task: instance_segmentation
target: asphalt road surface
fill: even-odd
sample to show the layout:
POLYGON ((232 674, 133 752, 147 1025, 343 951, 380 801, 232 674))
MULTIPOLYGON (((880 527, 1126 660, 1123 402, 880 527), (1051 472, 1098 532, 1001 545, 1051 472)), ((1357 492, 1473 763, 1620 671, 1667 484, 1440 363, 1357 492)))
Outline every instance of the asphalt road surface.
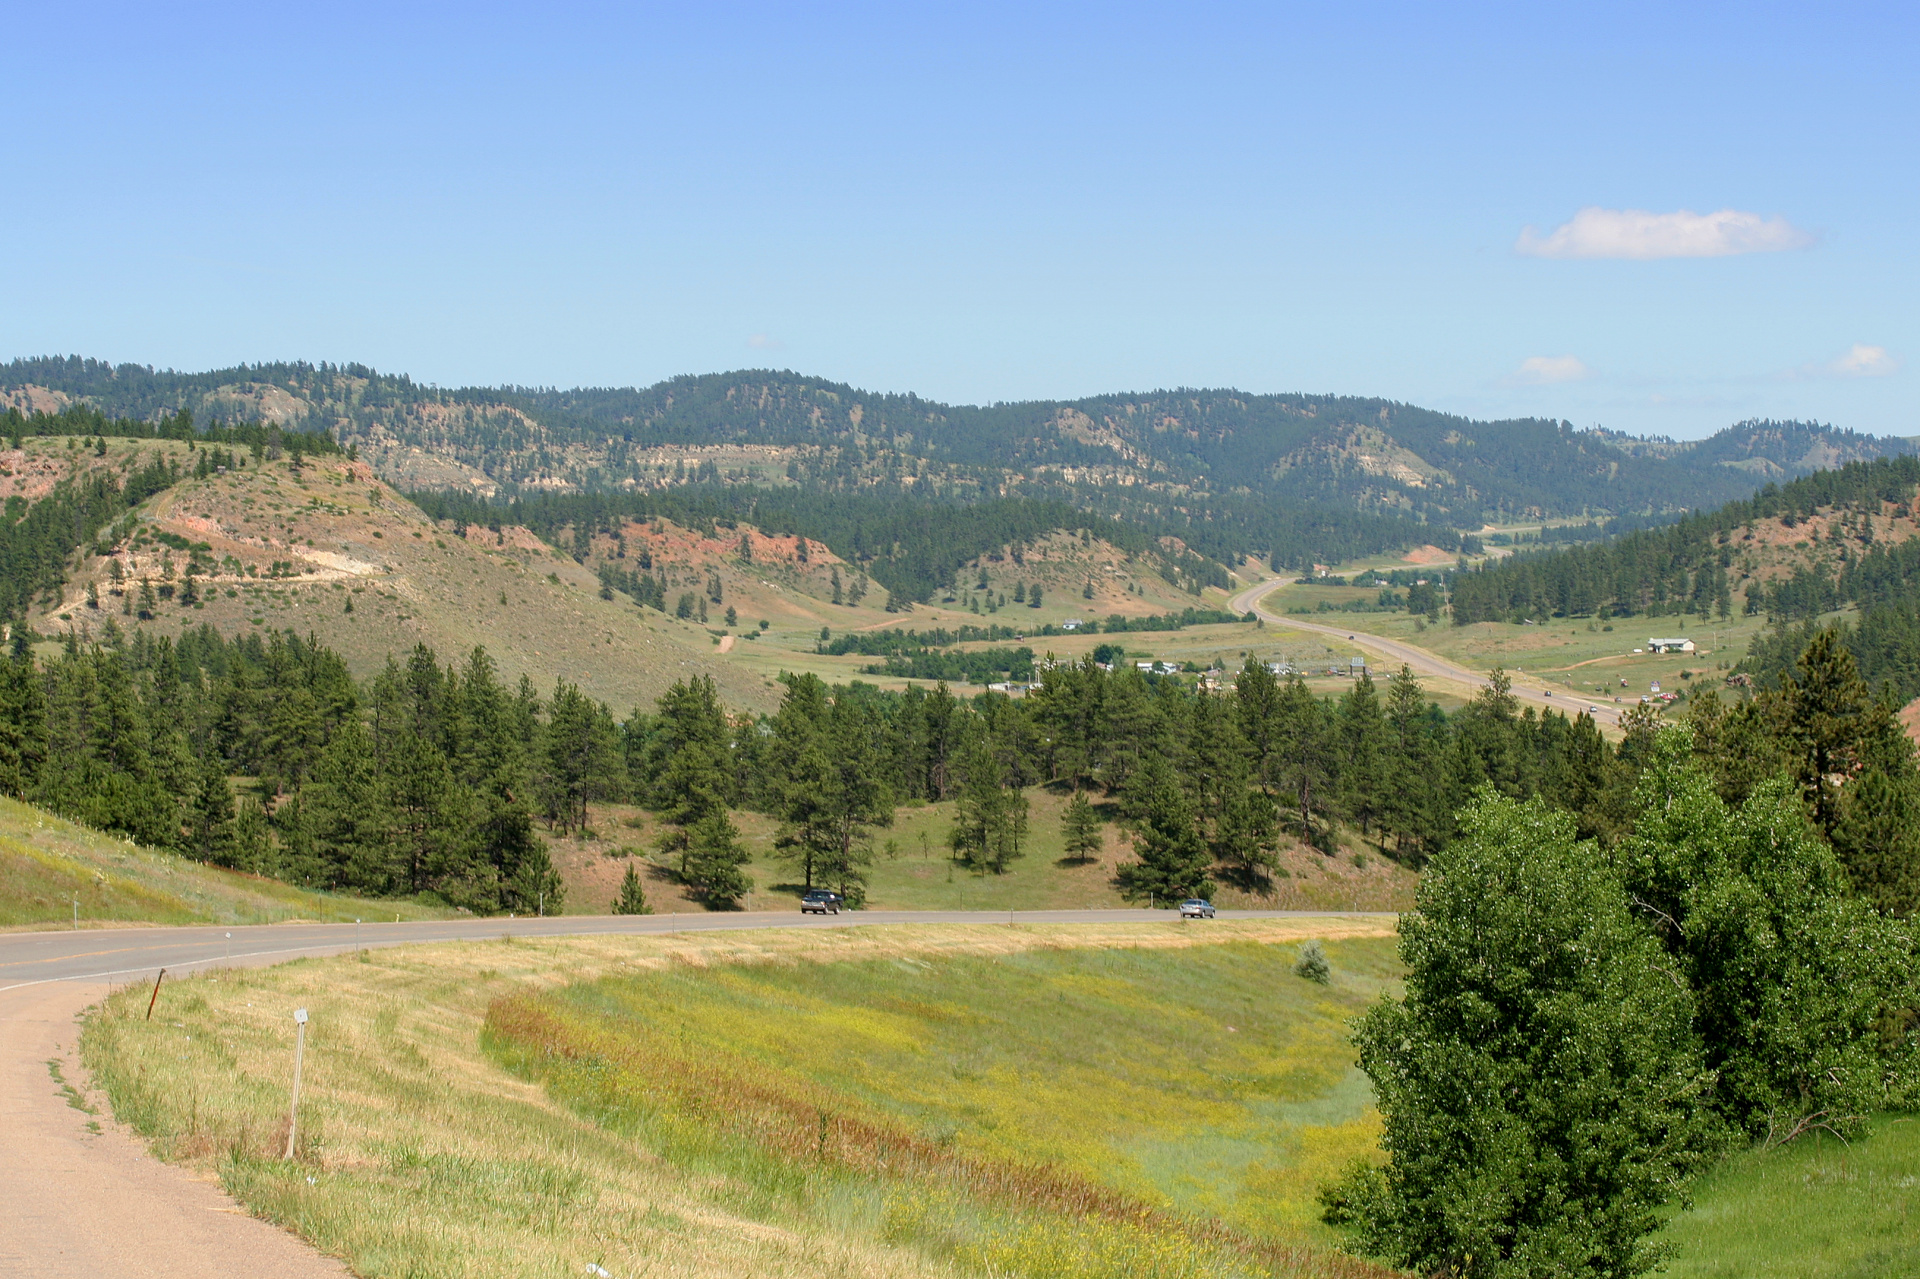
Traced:
MULTIPOLYGON (((1273 579, 1242 591, 1231 599, 1232 610, 1243 615, 1250 610, 1270 624, 1281 625, 1340 639, 1387 658, 1392 669, 1403 663, 1417 676, 1455 681, 1477 689, 1487 684, 1487 672, 1476 672, 1412 644, 1343 627, 1311 622, 1299 617, 1276 614, 1261 607, 1260 600, 1289 579, 1273 579)), ((1617 728, 1624 705, 1592 702, 1570 691, 1551 693, 1540 687, 1526 685, 1516 678, 1511 691, 1520 701, 1571 715, 1590 709, 1596 724, 1617 728)))
MULTIPOLYGON (((796 912, 500 919, 381 923, 116 929, 0 934, 0 1276, 42 1279, 214 1279, 345 1279, 345 1268, 288 1233, 250 1217, 216 1185, 154 1160, 127 1132, 69 1105, 52 1071, 77 1084, 84 1078, 75 1050, 78 1014, 118 985, 150 982, 163 966, 171 976, 219 966, 265 966, 299 956, 426 942, 513 936, 527 937, 782 928, 842 928, 894 923, 1055 923, 1169 920, 1174 911, 1091 910, 1040 912, 853 912, 836 916, 801 916, 796 912)), ((1222 912, 1225 917, 1273 917, 1335 912, 1222 912)))

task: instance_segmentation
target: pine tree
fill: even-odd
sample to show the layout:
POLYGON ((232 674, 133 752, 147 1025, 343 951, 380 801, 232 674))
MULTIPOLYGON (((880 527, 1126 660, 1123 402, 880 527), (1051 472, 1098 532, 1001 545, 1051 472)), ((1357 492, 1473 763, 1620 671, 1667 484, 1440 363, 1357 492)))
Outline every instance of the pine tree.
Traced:
POLYGON ((1104 846, 1104 837, 1100 829, 1100 819, 1084 792, 1076 789, 1065 811, 1063 818, 1066 851, 1074 860, 1083 864, 1096 859, 1104 846))
POLYGON ((1293 675, 1279 688, 1273 737, 1274 764, 1280 791, 1286 795, 1290 807, 1297 813, 1301 837, 1317 846, 1325 837, 1318 819, 1327 812, 1331 795, 1331 726, 1325 706, 1312 695, 1299 675, 1293 675))
POLYGON ((975 738, 962 753, 960 765, 961 783, 950 843, 962 863, 1001 875, 1011 861, 1022 855, 1030 807, 1024 792, 1003 785, 1003 770, 986 740, 975 738))
POLYGON ((238 846, 235 833, 235 808, 231 786, 217 756, 210 752, 206 756, 199 782, 199 792, 193 807, 191 847, 196 860, 219 866, 232 867, 238 865, 238 846))
POLYGON ((643 774, 652 776, 644 791, 647 801, 670 828, 662 833, 660 850, 679 857, 682 878, 689 876, 690 835, 692 828, 717 814, 723 816, 732 802, 732 779, 728 758, 729 742, 726 719, 711 677, 698 677, 691 681, 677 681, 656 703, 659 714, 641 766, 643 774))
POLYGON ((1920 766, 1916 765, 1915 748, 1890 706, 1881 701, 1867 713, 1857 751, 1859 767, 1842 792, 1831 841, 1852 886, 1883 913, 1904 916, 1920 911, 1920 766))
POLYGON ((737 909, 740 900, 753 886, 741 869, 751 858, 738 841, 738 832, 723 809, 710 813, 689 829, 688 850, 683 877, 709 909, 737 909))
POLYGON ((612 794, 618 785, 622 768, 617 746, 617 732, 608 709, 583 695, 577 686, 557 680, 544 739, 542 786, 549 816, 564 829, 581 829, 587 825, 589 802, 612 794))
POLYGON ((1779 735, 1792 744, 1791 767, 1816 826, 1831 839, 1841 819, 1841 777, 1851 775, 1860 762, 1864 729, 1874 704, 1851 652, 1842 642, 1838 627, 1829 627, 1817 632, 1786 679, 1776 701, 1780 722, 1779 735))
POLYGON ((1386 743, 1388 728, 1370 673, 1364 673, 1340 699, 1335 718, 1335 735, 1338 760, 1335 768, 1341 812, 1359 824, 1363 836, 1371 833, 1386 805, 1387 776, 1386 743))
POLYGON ((791 677, 787 695, 773 723, 772 755, 779 776, 777 810, 783 824, 775 842, 776 850, 801 868, 807 888, 820 884, 836 888, 852 907, 864 901, 865 868, 871 861, 869 833, 872 826, 892 824, 893 798, 871 708, 848 696, 828 702, 825 685, 814 675, 791 677))
POLYGON ((34 790, 48 749, 46 709, 42 687, 30 656, 0 659, 0 793, 24 798, 34 790))
POLYGON ((336 733, 316 766, 312 782, 304 789, 306 826, 323 887, 341 887, 372 896, 405 890, 405 868, 396 860, 389 838, 389 818, 371 736, 358 721, 350 721, 336 733))
POLYGON ((233 866, 257 874, 279 877, 283 872, 276 859, 269 819, 258 797, 248 796, 240 805, 233 825, 234 847, 233 866))
POLYGON ((1121 866, 1116 877, 1125 898, 1171 903, 1190 896, 1209 896, 1213 888, 1208 873, 1213 859, 1197 826, 1190 802, 1161 758, 1153 755, 1130 785, 1139 798, 1134 845, 1138 861, 1121 866))
POLYGON ((1390 681, 1385 716, 1387 723, 1385 778, 1380 818, 1385 832, 1393 836, 1400 855, 1433 842, 1437 835, 1434 771, 1435 749, 1428 730, 1425 694, 1409 667, 1404 664, 1390 681))
POLYGON ((617 896, 612 905, 612 913, 618 915, 648 915, 654 912, 646 900, 643 887, 635 865, 629 861, 617 896))
POLYGON ((1271 892, 1273 868, 1277 865, 1278 815, 1273 798, 1252 784, 1243 770, 1234 776, 1225 796, 1217 819, 1212 843, 1215 858, 1226 865, 1231 877, 1239 887, 1251 892, 1271 892))

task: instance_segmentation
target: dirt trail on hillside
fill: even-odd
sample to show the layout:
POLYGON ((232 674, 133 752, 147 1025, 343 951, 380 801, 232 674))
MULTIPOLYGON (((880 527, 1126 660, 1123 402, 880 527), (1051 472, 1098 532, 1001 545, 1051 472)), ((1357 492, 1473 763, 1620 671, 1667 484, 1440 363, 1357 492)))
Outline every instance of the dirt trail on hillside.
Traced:
POLYGON ((97 1118, 69 1105, 47 1064, 55 1060, 68 1083, 81 1088, 87 1076, 77 1060, 78 1013, 110 992, 104 983, 51 982, 0 993, 0 1132, 6 1133, 0 1178, 0 1276, 33 1276, 38 1279, 209 1279, 236 1275, 255 1279, 347 1279, 348 1269, 275 1226, 252 1218, 217 1186, 150 1157, 137 1139, 108 1116, 103 1098, 93 1097, 97 1118))

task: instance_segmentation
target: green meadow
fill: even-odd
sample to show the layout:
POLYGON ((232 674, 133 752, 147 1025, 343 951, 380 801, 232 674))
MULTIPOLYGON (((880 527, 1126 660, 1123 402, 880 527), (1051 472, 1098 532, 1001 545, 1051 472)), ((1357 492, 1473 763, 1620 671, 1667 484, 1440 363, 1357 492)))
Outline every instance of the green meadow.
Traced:
POLYGON ((1920 1123, 1920 1116, 1892 1115, 1877 1118, 1866 1135, 1848 1144, 1819 1131, 1780 1149, 1741 1151, 1702 1177, 1693 1188, 1694 1207, 1673 1217, 1662 1238, 1678 1250, 1666 1273, 1676 1279, 1900 1279, 1920 1273, 1920 1123))
POLYGON ((1047 1259, 1045 1241, 1093 1222, 1139 1239, 1087 1243, 1090 1258, 1120 1246, 1142 1273, 1185 1273, 1197 1251, 1170 1269, 1153 1260, 1184 1236, 1199 1251, 1223 1250, 1200 1273, 1296 1273, 1272 1249, 1327 1249, 1336 1239, 1318 1220, 1315 1188, 1374 1147, 1378 1122, 1346 1038, 1346 1022, 1397 978, 1391 937, 1329 942, 1334 979, 1323 987, 1294 974, 1299 946, 1227 941, 1162 950, 1041 947, 996 955, 905 954, 860 962, 679 967, 579 984, 543 998, 498 1006, 489 1025, 503 1060, 544 1080, 556 1095, 703 1174, 742 1177, 776 1199, 827 1163, 838 1175, 802 1194, 803 1207, 988 1270, 1051 1274, 1110 1273, 1047 1259))

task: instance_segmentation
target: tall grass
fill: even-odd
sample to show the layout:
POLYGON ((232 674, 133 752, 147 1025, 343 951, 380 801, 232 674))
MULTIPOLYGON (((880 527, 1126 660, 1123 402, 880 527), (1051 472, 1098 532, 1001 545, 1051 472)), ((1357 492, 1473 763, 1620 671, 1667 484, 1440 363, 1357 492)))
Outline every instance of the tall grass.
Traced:
POLYGON ((1377 1274, 1373 1268, 1332 1252, 1310 1217, 1312 1185, 1371 1146, 1376 1125, 1352 1079, 1340 1014, 1377 987, 1391 966, 1383 948, 1352 942, 1342 956, 1365 970, 1332 995, 1290 975, 1294 948, 1225 945, 1166 952, 1037 951, 995 959, 738 968, 615 979, 551 996, 501 998, 488 1013, 488 1042, 500 1059, 585 1113, 693 1170, 742 1179, 769 1202, 879 1221, 885 1237, 988 1270, 1052 1275, 1377 1274))
MULTIPOLYGON (((481 1046, 488 1011, 616 974, 652 973, 680 980, 887 963, 914 967, 958 957, 1019 959, 1041 948, 1113 947, 1178 954, 1204 939, 1268 943, 1288 955, 1303 938, 1378 935, 1377 920, 1245 920, 1204 931, 1164 923, 1033 928, 984 925, 470 942, 394 949, 195 977, 163 988, 154 1020, 144 1021, 146 989, 119 992, 86 1022, 81 1047, 95 1084, 159 1155, 215 1176, 253 1213, 292 1229, 366 1276, 577 1276, 591 1261, 617 1277, 787 1275, 799 1279, 931 1279, 935 1276, 1258 1273, 1245 1254, 1180 1228, 1140 1232, 1121 1219, 1032 1208, 973 1192, 958 1174, 869 1172, 867 1163, 897 1130, 941 1154, 995 1164, 963 1135, 922 1132, 873 1108, 831 1110, 822 1160, 818 1113, 786 1112, 786 1148, 775 1149, 671 1105, 644 1123, 593 1112, 510 1070, 481 1046), (298 1156, 282 1162, 295 1007, 310 1009, 298 1156)), ((1116 1189, 1071 1167, 1042 1188, 1064 1195, 1083 1182, 1102 1204, 1116 1189)), ((1318 1254, 1284 1273, 1364 1274, 1318 1254)), ((788 1102, 817 1095, 767 1081, 788 1102)), ((1148 1203, 1166 1221, 1190 1214, 1148 1203)))

